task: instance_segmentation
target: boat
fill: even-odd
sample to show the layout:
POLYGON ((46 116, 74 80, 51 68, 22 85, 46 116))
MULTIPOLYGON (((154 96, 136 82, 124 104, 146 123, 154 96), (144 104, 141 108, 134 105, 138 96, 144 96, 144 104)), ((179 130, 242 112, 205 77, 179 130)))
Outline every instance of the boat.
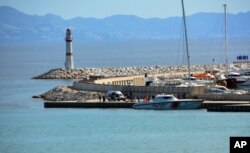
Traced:
POLYGON ((228 89, 227 87, 218 85, 210 85, 212 86, 207 86, 206 88, 208 93, 215 94, 236 94, 238 95, 247 94, 247 91, 241 90, 236 90, 228 89))
MULTIPOLYGON (((241 65, 244 63, 242 63, 239 65, 230 65, 228 64, 227 49, 227 14, 226 9, 227 5, 225 3, 224 6, 224 41, 225 57, 226 71, 221 75, 224 75, 226 79, 225 79, 227 83, 227 87, 230 88, 236 88, 242 84, 243 84, 246 86, 249 84, 244 82, 247 82, 250 78, 250 76, 247 76, 250 74, 250 70, 249 68, 245 68, 241 67, 246 65, 241 65)), ((248 60, 248 56, 246 55, 241 55, 237 57, 237 60, 242 60, 246 61, 248 60)), ((236 64, 238 63, 233 63, 236 64)))
POLYGON ((194 75, 195 78, 201 80, 210 80, 208 81, 214 80, 214 75, 213 75, 209 73, 206 72, 202 74, 194 75))
POLYGON ((175 97, 172 95, 158 95, 151 101, 147 102, 139 102, 134 104, 133 107, 133 108, 138 109, 144 109, 161 110, 181 110, 192 109, 196 109, 200 108, 202 103, 205 100, 201 99, 179 99, 175 97))
POLYGON ((185 81, 187 82, 185 83, 188 83, 192 85, 209 85, 215 83, 213 82, 215 81, 211 80, 206 79, 208 80, 203 79, 199 79, 195 76, 196 77, 188 77, 190 78, 185 77, 181 78, 185 81))
POLYGON ((177 86, 185 83, 185 81, 181 79, 170 78, 158 77, 159 78, 155 78, 152 82, 150 82, 149 86, 177 86))
POLYGON ((237 84, 246 82, 246 81, 250 79, 250 77, 249 76, 241 75, 240 73, 234 72, 229 72, 225 74, 225 77, 228 79, 235 79, 237 84))
MULTIPOLYGON (((224 5, 224 16, 225 22, 224 24, 225 28, 224 26, 225 33, 224 40, 225 38, 224 42, 226 55, 226 69, 225 76, 228 78, 236 78, 237 80, 237 82, 241 83, 247 81, 247 78, 245 77, 242 78, 241 76, 248 76, 250 73, 250 68, 249 70, 247 62, 246 65, 237 65, 241 67, 237 67, 233 65, 232 64, 233 71, 229 72, 228 70, 228 66, 227 51, 227 17, 226 6, 228 5, 224 4, 223 7, 224 5), (246 66, 246 68, 242 68, 245 66, 246 66)), ((248 56, 246 55, 241 55, 236 58, 240 60, 248 61, 248 56)))

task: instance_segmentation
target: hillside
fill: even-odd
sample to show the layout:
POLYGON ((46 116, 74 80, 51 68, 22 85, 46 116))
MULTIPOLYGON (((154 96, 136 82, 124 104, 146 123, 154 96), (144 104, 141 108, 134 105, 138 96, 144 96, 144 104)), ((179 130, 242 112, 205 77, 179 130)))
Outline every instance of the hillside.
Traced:
MULTIPOLYGON (((183 36, 182 23, 182 17, 171 17, 163 19, 157 18, 152 18, 146 19, 131 15, 116 15, 101 19, 76 17, 76 18, 65 20, 59 16, 49 13, 43 16, 29 15, 7 6, 0 6, 0 42, 6 42, 53 41, 60 41, 64 40, 65 34, 65 30, 68 26, 72 28, 74 39, 78 41, 88 41, 105 40, 109 41, 116 40, 130 40, 153 39, 170 39, 179 38, 183 36)), ((188 33, 190 38, 215 38, 222 37, 223 33, 223 13, 198 13, 187 17, 188 27, 188 33)), ((228 14, 228 36, 231 37, 250 38, 250 12, 245 13, 233 14, 228 14)))

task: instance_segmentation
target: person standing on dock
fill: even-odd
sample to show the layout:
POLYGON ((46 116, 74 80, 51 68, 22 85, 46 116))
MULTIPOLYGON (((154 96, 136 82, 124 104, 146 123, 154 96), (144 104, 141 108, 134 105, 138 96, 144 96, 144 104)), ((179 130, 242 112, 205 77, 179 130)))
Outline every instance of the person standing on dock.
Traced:
POLYGON ((103 102, 107 101, 106 100, 106 98, 104 94, 102 97, 103 98, 103 102))
POLYGON ((101 102, 102 98, 101 94, 98 95, 99 102, 101 102))

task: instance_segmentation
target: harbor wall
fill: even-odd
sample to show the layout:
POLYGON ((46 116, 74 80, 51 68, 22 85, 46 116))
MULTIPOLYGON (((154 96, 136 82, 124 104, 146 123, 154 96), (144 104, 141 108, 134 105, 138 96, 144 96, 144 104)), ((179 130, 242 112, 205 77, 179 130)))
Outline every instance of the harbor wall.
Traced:
POLYGON ((116 85, 127 85, 132 84, 138 86, 143 86, 145 85, 144 76, 145 75, 134 75, 132 76, 117 77, 109 78, 98 79, 94 81, 95 84, 99 84, 116 85))
POLYGON ((148 96, 155 96, 155 95, 164 93, 165 94, 173 94, 177 97, 182 98, 192 98, 201 94, 204 94, 205 92, 205 86, 190 87, 186 87, 166 86, 139 86, 119 85, 114 85, 100 84, 81 82, 74 82, 73 84, 73 88, 77 90, 92 91, 101 92, 105 93, 108 91, 113 90, 117 90, 122 92, 123 94, 128 95, 135 97, 142 98, 148 96))
MULTIPOLYGON (((132 84, 136 86, 144 86, 145 84, 145 75, 133 75, 129 76, 119 77, 106 78, 98 79, 94 81, 94 83, 99 84, 117 85, 128 85, 132 84)), ((160 77, 173 78, 177 78, 181 76, 187 75, 187 72, 178 72, 176 73, 167 73, 151 74, 147 74, 148 77, 160 77)), ((204 72, 200 71, 196 71, 198 72, 192 72, 192 74, 201 74, 204 72)))

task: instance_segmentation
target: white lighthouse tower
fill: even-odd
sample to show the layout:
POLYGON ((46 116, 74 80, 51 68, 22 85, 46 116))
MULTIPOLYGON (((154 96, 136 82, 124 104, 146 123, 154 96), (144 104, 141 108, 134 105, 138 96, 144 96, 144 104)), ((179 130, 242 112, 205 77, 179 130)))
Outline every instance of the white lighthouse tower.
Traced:
POLYGON ((68 28, 67 27, 66 34, 66 39, 65 37, 66 45, 66 56, 65 67, 67 70, 72 69, 74 69, 73 55, 72 44, 73 37, 72 36, 71 30, 68 28))

